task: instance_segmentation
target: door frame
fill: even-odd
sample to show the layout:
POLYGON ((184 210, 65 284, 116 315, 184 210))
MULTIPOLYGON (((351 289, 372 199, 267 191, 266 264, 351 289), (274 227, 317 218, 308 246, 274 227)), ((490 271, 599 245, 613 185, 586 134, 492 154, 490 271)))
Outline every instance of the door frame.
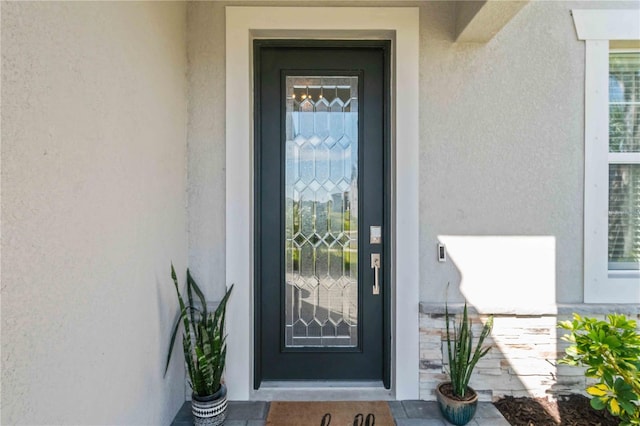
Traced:
MULTIPOLYGON (((391 226, 390 218, 391 204, 390 200, 391 186, 390 166, 391 162, 390 129, 391 120, 390 111, 390 42, 386 40, 344 40, 270 39, 257 39, 253 41, 254 115, 254 177, 254 242, 254 297, 254 323, 253 327, 254 341, 254 368, 253 373, 254 389, 258 389, 263 379, 263 354, 261 348, 263 328, 261 323, 262 309, 259 303, 264 295, 260 280, 262 273, 259 269, 262 260, 259 239, 261 234, 260 211, 263 207, 259 181, 261 158, 260 124, 261 116, 261 82, 260 67, 261 49, 281 48, 376 49, 382 57, 383 122, 381 131, 382 143, 382 165, 383 187, 382 202, 383 209, 382 218, 382 244, 376 248, 382 251, 382 296, 382 329, 379 336, 382 340, 382 360, 383 364, 381 380, 386 388, 390 388, 391 365, 390 350, 391 343, 390 306, 390 258, 391 226)), ((359 237, 358 248, 365 247, 367 238, 366 228, 358 226, 364 232, 359 237)), ((364 141, 360 140, 358 151, 362 160, 365 148, 360 145, 364 141)), ((363 282, 359 290, 366 291, 370 288, 363 282)), ((361 258, 359 264, 364 266, 367 262, 365 257, 361 258)), ((365 119, 359 125, 359 134, 363 134, 362 129, 365 119)), ((358 321, 359 327, 367 327, 366 322, 358 321)), ((359 75, 361 87, 363 89, 362 70, 359 75)), ((277 327, 282 327, 284 320, 282 316, 277 327)), ((301 352, 316 352, 311 349, 306 349, 301 352)), ((284 126, 282 122, 279 129, 284 132, 284 126)), ((365 100, 361 98, 360 105, 364 106, 365 100)), ((343 352, 335 348, 330 352, 343 352)), ((360 189, 363 180, 358 179, 360 189)), ((363 165, 359 164, 358 170, 362 170, 363 165)), ((365 276, 360 270, 359 277, 365 276)), ((363 198, 359 196, 359 201, 363 203, 363 198)), ((359 195, 366 192, 359 190, 359 195)), ((362 313, 360 305, 358 310, 362 313)))
POLYGON ((253 83, 252 45, 255 38, 391 40, 392 45, 391 124, 391 205, 391 270, 392 306, 391 321, 392 345, 391 350, 392 390, 396 399, 416 399, 419 395, 419 330, 418 319, 419 297, 419 162, 419 8, 349 7, 255 7, 227 6, 226 11, 226 272, 226 283, 236 283, 236 291, 229 303, 227 326, 228 357, 225 375, 231 400, 249 400, 253 385, 254 343, 254 270, 254 222, 253 83), (305 30, 299 30, 300 22, 305 22, 305 30))

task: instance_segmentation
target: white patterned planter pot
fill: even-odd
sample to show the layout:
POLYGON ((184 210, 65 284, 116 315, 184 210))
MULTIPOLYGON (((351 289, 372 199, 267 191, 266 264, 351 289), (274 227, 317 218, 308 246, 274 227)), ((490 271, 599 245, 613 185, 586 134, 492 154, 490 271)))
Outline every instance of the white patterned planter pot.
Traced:
POLYGON ((192 412, 195 426, 216 426, 223 425, 226 418, 227 410, 227 399, 226 395, 227 391, 226 387, 222 385, 220 390, 214 395, 207 397, 200 397, 194 394, 192 396, 192 412))

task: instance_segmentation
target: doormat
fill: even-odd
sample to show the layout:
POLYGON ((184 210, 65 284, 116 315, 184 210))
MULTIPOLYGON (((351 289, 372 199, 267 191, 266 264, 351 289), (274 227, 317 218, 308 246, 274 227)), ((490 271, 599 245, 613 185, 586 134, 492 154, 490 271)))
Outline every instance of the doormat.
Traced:
POLYGON ((271 402, 266 424, 268 426, 395 426, 387 401, 372 401, 336 402, 332 401, 324 402, 284 402, 277 401, 271 402))

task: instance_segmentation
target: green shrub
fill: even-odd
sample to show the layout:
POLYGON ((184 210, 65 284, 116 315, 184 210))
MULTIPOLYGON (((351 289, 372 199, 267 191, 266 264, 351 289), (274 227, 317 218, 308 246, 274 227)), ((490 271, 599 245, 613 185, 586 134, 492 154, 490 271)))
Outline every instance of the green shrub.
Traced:
POLYGON ((566 355, 559 363, 586 367, 585 376, 599 380, 596 384, 587 388, 586 392, 592 396, 591 407, 600 410, 607 408, 611 414, 620 418, 622 425, 640 425, 640 336, 637 331, 635 321, 627 319, 624 315, 612 314, 607 316, 608 322, 590 318, 583 318, 577 314, 573 314, 573 321, 561 321, 558 326, 571 332, 562 338, 572 344, 566 351, 566 355))

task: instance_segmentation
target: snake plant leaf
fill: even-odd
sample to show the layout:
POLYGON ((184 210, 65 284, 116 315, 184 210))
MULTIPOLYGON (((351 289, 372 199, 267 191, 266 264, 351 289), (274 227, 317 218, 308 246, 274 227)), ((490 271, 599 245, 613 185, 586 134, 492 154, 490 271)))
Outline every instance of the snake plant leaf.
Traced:
POLYGON ((233 289, 234 285, 232 284, 221 301, 214 313, 214 323, 220 323, 222 328, 224 326, 225 317, 226 311, 226 306, 229 298, 233 289))
POLYGON ((193 289, 200 300, 202 307, 202 315, 205 319, 208 315, 207 310, 206 300, 202 292, 191 275, 187 268, 187 286, 189 289, 193 288, 193 289))
MULTIPOLYGON (((193 307, 194 306, 193 301, 192 289, 190 283, 189 284, 190 273, 188 267, 187 270, 187 291, 189 306, 193 307)), ((190 319, 192 324, 195 324, 195 315, 194 310, 190 310, 190 319)))
MULTIPOLYGON (((226 357, 226 346, 225 346, 220 354, 219 367, 214 373, 214 383, 220 383, 222 374, 224 370, 226 357)), ((218 388, 219 389, 219 385, 218 387, 214 392, 217 392, 218 388)))
POLYGON ((204 383, 204 388, 206 389, 210 387, 212 383, 211 377, 212 373, 212 369, 209 358, 204 352, 203 348, 195 346, 195 348, 198 361, 198 366, 199 374, 202 379, 204 383))
POLYGON ((180 319, 182 319, 184 323, 185 329, 188 333, 189 327, 189 321, 186 315, 186 307, 180 293, 177 278, 173 264, 171 262, 171 275, 177 294, 179 303, 180 311, 176 325, 174 327, 170 341, 168 353, 167 360, 165 368, 165 376, 168 369, 178 328, 180 319))
POLYGON ((174 324, 173 329, 171 335, 168 353, 164 374, 165 377, 170 363, 170 362, 174 344, 177 333, 180 325, 180 321, 181 317, 179 313, 175 321, 174 319, 174 324))
POLYGON ((194 364, 194 360, 192 359, 191 342, 187 336, 183 335, 183 348, 185 355, 185 363, 187 367, 187 371, 191 387, 195 389, 198 385, 197 375, 194 364))

